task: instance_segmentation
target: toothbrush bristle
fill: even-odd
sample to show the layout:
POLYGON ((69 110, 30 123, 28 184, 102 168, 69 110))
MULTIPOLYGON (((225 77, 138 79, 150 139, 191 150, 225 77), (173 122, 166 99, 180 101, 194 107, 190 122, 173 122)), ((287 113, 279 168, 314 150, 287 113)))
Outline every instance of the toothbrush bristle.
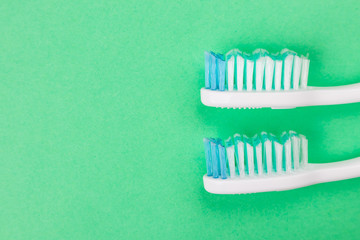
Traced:
POLYGON ((266 50, 260 49, 255 50, 250 56, 235 49, 225 55, 209 52, 205 52, 205 89, 225 91, 274 91, 296 89, 303 89, 307 87, 309 66, 309 59, 304 56, 298 56, 295 52, 285 49, 278 54, 269 54, 266 50))
POLYGON ((251 138, 244 135, 235 134, 233 138, 231 137, 224 141, 220 139, 206 138, 204 140, 206 164, 207 168, 207 176, 225 179, 229 178, 244 177, 262 176, 293 172, 302 168, 308 163, 307 142, 306 136, 291 131, 285 132, 279 137, 264 132, 251 138))

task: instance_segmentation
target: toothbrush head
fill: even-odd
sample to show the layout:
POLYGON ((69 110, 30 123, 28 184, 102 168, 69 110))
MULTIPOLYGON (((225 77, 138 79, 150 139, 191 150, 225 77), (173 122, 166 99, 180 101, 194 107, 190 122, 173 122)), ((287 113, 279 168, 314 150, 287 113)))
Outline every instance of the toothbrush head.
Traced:
POLYGON ((207 170, 207 176, 215 178, 220 178, 224 179, 233 178, 262 177, 260 176, 290 173, 298 170, 307 165, 308 160, 307 157, 307 141, 306 137, 293 131, 285 132, 279 137, 264 132, 251 138, 244 135, 235 134, 233 138, 229 138, 225 140, 210 138, 204 138, 204 142, 207 170))
POLYGON ((285 132, 279 137, 264 132, 251 138, 244 135, 236 134, 224 141, 220 139, 208 138, 204 138, 205 153, 207 173, 204 177, 204 185, 206 190, 212 193, 226 194, 245 193, 268 191, 284 190, 284 184, 279 185, 279 181, 282 182, 287 181, 291 182, 297 174, 304 172, 308 165, 308 152, 307 148, 308 144, 306 137, 291 131, 285 132))
POLYGON ((211 52, 205 52, 205 88, 208 89, 222 91, 277 91, 294 89, 294 90, 307 88, 309 65, 309 59, 305 56, 300 56, 294 52, 287 49, 282 50, 279 54, 269 54, 265 49, 257 49, 251 55, 243 53, 235 49, 224 55, 211 52))

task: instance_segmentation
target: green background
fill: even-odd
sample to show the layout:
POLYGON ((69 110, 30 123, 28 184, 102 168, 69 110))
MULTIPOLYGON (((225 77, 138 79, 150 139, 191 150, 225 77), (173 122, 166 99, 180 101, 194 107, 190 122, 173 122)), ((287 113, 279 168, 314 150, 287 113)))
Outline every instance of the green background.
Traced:
POLYGON ((360 13, 358 1, 177 1, 40 1, 0 1, 0 239, 264 239, 360 239, 360 179, 318 185, 285 192, 226 196, 209 194, 203 189, 202 176, 205 172, 202 137, 227 137, 235 133, 251 135, 264 130, 278 135, 284 130, 294 130, 309 137, 309 162, 331 162, 360 156, 360 104, 301 108, 289 110, 228 110, 205 107, 201 104, 199 91, 204 81, 204 50, 211 50, 224 53, 235 47, 249 53, 260 46, 274 53, 286 47, 302 54, 310 53, 309 86, 333 86, 360 82, 360 13))

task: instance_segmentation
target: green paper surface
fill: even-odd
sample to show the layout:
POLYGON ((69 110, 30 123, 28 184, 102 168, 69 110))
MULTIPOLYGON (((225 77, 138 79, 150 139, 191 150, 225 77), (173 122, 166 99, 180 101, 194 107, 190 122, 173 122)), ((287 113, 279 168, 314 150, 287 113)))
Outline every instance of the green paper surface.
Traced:
POLYGON ((205 107, 200 103, 200 88, 204 86, 204 51, 210 50, 225 53, 234 47, 249 53, 259 47, 275 53, 286 47, 301 54, 310 54, 309 86, 334 86, 360 82, 360 6, 358 1, 204 1, 52 1, 7 1, 0 2, 0 239, 77 239, 360 239, 360 179, 329 183, 284 192, 226 196, 209 194, 203 189, 202 178, 206 171, 202 138, 207 137, 227 137, 237 132, 251 136, 262 131, 279 134, 283 131, 292 130, 304 134, 309 140, 309 162, 317 163, 338 161, 360 156, 360 104, 300 108, 289 110, 230 110, 205 107))

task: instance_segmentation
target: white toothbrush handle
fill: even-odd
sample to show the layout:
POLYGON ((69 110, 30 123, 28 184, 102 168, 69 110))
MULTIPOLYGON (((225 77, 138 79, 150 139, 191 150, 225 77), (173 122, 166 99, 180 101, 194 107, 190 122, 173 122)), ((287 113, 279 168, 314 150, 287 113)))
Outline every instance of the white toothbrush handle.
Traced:
POLYGON ((276 109, 302 107, 308 106, 331 105, 343 104, 360 102, 360 83, 334 87, 308 87, 304 89, 292 90, 268 91, 239 91, 235 90, 231 91, 221 91, 202 88, 201 91, 201 100, 204 105, 209 106, 227 108, 257 108, 268 107, 276 109))
POLYGON ((330 163, 316 164, 308 164, 305 171, 312 171, 312 176, 314 183, 318 183, 329 182, 348 179, 353 178, 360 177, 360 157, 354 159, 343 161, 330 163))
POLYGON ((343 86, 331 87, 310 87, 310 89, 309 96, 313 102, 312 106, 313 105, 327 105, 342 104, 360 102, 360 83, 356 83, 356 84, 347 85, 343 86))

